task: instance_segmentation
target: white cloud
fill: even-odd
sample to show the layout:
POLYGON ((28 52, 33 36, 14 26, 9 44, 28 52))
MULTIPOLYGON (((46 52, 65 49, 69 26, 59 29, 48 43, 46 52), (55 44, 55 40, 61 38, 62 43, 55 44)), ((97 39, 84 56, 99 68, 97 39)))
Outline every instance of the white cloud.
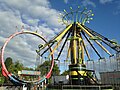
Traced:
POLYGON ((100 3, 103 4, 109 3, 113 1, 114 0, 100 0, 100 3))
MULTIPOLYGON (((0 0, 0 46, 2 46, 6 39, 6 38, 12 34, 17 31, 20 31, 20 30, 23 25, 25 29, 30 28, 31 31, 35 31, 38 30, 38 34, 39 33, 43 35, 48 39, 52 38, 55 34, 57 32, 63 28, 63 27, 58 21, 58 19, 59 11, 56 10, 51 8, 50 3, 48 0, 12 0, 13 1, 7 0, 0 0), (19 30, 16 30, 16 25, 18 29, 19 30)), ((38 49, 38 46, 41 41, 36 37, 31 36, 27 35, 21 35, 17 37, 16 37, 10 41, 11 42, 7 45, 5 55, 6 57, 9 56, 13 58, 14 60, 18 60, 18 59, 22 62, 24 62, 24 65, 29 65, 32 63, 30 62, 35 63, 36 54, 35 50, 38 49), (31 63, 28 63, 29 62, 31 63)))
POLYGON ((27 9, 29 14, 30 16, 31 14, 32 18, 40 18, 43 22, 43 19, 46 23, 47 24, 50 26, 55 27, 59 27, 62 25, 58 22, 58 18, 59 12, 53 9, 48 8, 39 6, 31 6, 27 9))
POLYGON ((83 0, 82 3, 83 6, 92 5, 90 6, 96 7, 95 3, 89 0, 83 0))
POLYGON ((55 27, 61 26, 58 21, 57 19, 58 17, 59 12, 54 9, 51 9, 50 6, 49 2, 46 0, 43 1, 35 0, 34 1, 33 3, 31 0, 14 0, 11 2, 10 2, 7 0, 2 0, 0 1, 7 9, 7 10, 11 9, 13 11, 19 11, 23 19, 24 19, 24 16, 31 19, 37 19, 41 20, 40 19, 45 21, 47 24, 51 26, 52 24, 52 27, 55 26, 53 27, 57 26, 55 27), (51 23, 52 22, 54 23, 51 23))
POLYGON ((23 25, 23 24, 19 18, 20 17, 15 16, 13 12, 9 11, 0 11, 0 22, 1 20, 0 25, 0 31, 2 32, 2 36, 5 35, 7 36, 8 35, 14 32, 15 32, 15 27, 18 26, 19 27, 23 25))
POLYGON ((116 7, 116 11, 114 11, 114 15, 119 15, 120 13, 120 1, 118 0, 115 1, 116 7))
POLYGON ((68 1, 68 0, 64 0, 64 1, 67 5, 68 1))

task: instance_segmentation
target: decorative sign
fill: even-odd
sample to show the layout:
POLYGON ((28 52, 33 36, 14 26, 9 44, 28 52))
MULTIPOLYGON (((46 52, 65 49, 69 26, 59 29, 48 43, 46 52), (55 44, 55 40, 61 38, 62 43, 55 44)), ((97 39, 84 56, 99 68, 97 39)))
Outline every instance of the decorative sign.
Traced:
POLYGON ((28 75, 35 75, 36 76, 37 75, 38 76, 42 73, 39 71, 35 71, 25 70, 21 70, 23 71, 19 71, 18 74, 26 75, 30 76, 28 75))

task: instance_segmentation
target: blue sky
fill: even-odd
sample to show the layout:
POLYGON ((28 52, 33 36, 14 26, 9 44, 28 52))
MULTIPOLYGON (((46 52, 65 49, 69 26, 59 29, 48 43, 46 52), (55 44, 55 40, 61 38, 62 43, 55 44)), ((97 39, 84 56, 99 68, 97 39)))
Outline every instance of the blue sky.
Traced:
POLYGON ((63 0, 65 1, 60 0, 56 1, 57 0, 50 0, 52 6, 51 7, 56 9, 60 11, 64 11, 62 10, 64 9, 68 10, 68 12, 70 11, 69 8, 71 6, 74 8, 78 7, 76 6, 87 7, 88 9, 92 9, 94 14, 95 14, 93 18, 93 22, 92 20, 88 26, 92 29, 105 36, 111 39, 115 39, 120 42, 120 38, 119 40, 120 34, 119 35, 120 29, 119 30, 120 25, 120 0, 63 0))
MULTIPOLYGON (((95 31, 110 39, 116 39, 120 44, 120 0, 33 0, 0 0, 0 48, 3 45, 7 37, 17 31, 20 31, 22 26, 24 26, 24 29, 28 29, 32 31, 36 31, 36 30, 48 40, 54 36, 59 32, 65 28, 65 26, 58 22, 59 13, 63 12, 64 9, 69 12, 69 7, 73 7, 73 9, 77 7, 77 6, 81 6, 81 8, 87 7, 89 11, 91 8, 94 14, 93 21, 90 21, 90 24, 85 24, 95 31), (17 29, 16 31, 16 27, 17 25, 17 29)), ((38 47, 33 44, 33 41, 34 43, 38 43, 38 39, 34 37, 30 38, 22 37, 16 38, 18 39, 13 40, 12 44, 9 44, 9 47, 6 48, 6 57, 10 56, 11 57, 15 60, 17 60, 19 58, 25 65, 32 66, 31 63, 35 63, 33 60, 35 59, 36 53, 34 52, 36 47, 38 47), (24 57, 22 56, 24 51, 28 51, 24 57), (28 43, 32 43, 32 44, 30 44, 28 43), (14 44, 15 46, 12 45, 14 44)))

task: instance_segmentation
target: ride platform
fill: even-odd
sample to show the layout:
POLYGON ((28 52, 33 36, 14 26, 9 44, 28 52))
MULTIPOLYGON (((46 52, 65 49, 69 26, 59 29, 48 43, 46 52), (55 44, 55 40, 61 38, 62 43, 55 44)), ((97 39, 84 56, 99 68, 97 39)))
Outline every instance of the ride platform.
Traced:
POLYGON ((56 85, 49 84, 47 87, 47 90, 115 90, 113 86, 111 85, 64 85, 60 84, 56 85))

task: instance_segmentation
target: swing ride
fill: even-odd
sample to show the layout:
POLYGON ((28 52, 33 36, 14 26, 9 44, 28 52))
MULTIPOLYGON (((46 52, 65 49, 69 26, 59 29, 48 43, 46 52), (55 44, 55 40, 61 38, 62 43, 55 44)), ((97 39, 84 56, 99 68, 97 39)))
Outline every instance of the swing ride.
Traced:
MULTIPOLYGON (((54 60, 56 62, 58 61, 59 63, 64 60, 64 62, 70 62, 66 64, 62 64, 69 67, 68 72, 69 70, 69 80, 67 84, 66 85, 67 88, 72 86, 72 88, 77 85, 79 89, 80 88, 84 88, 83 90, 87 90, 88 87, 89 87, 89 90, 90 90, 89 84, 90 85, 94 85, 92 89, 91 90, 98 85, 100 88, 100 86, 105 90, 109 90, 107 89, 113 90, 111 84, 105 86, 101 86, 102 84, 106 84, 104 83, 100 83, 100 82, 97 77, 96 72, 99 73, 100 71, 102 76, 104 73, 105 72, 117 70, 120 70, 119 67, 120 61, 119 63, 120 58, 119 54, 120 50, 120 47, 117 42, 114 41, 107 38, 93 30, 86 26, 85 23, 89 23, 92 18, 94 15, 92 12, 92 10, 87 10, 87 8, 84 8, 81 12, 80 8, 81 9, 79 5, 77 9, 77 10, 74 11, 71 6, 70 8, 70 12, 68 12, 65 10, 64 9, 64 14, 60 14, 62 18, 62 20, 61 20, 66 26, 67 27, 54 37, 51 40, 47 41, 40 35, 36 32, 26 31, 17 32, 9 37, 6 41, 1 50, 1 51, 2 71, 3 75, 8 78, 9 78, 9 80, 15 84, 22 84, 22 85, 30 83, 37 84, 41 83, 42 82, 46 79, 49 79, 51 75, 54 64, 54 60), (36 50, 37 56, 38 61, 40 59, 38 58, 45 56, 46 54, 48 58, 49 57, 51 61, 51 65, 49 71, 46 75, 42 76, 44 77, 35 81, 27 81, 16 78, 12 73, 8 72, 4 63, 4 51, 6 46, 11 39, 20 34, 31 34, 36 36, 43 40, 46 43, 42 43, 38 45, 38 49, 36 50), (119 64, 117 65, 117 69, 115 68, 113 68, 110 70, 111 65, 113 65, 112 62, 119 64), (111 50, 106 49, 109 48, 111 48, 115 53, 116 54, 111 53, 111 50), (61 54, 64 53, 66 54, 66 57, 59 58, 63 55, 61 54), (93 59, 94 56, 99 58, 98 61, 93 59), (95 56, 91 55, 91 49, 95 54, 95 56), (107 59, 103 56, 105 56, 108 55, 110 59, 110 60, 107 59), (87 47, 86 43, 88 43, 88 44, 90 48, 87 47), (101 53, 98 51, 100 50, 104 51, 101 53), (55 58, 54 59, 53 54, 55 54, 55 58), (84 86, 88 86, 86 89, 85 88, 84 86), (59 53, 54 53, 57 51, 59 53), (66 49, 66 52, 63 51, 66 49), (105 55, 102 54, 105 53, 105 55), (68 46, 67 48, 65 47, 68 46), (49 55, 48 53, 49 51, 49 55), (117 57, 117 61, 116 59, 117 57)), ((54 88, 55 84, 50 87, 54 88)), ((60 87, 62 88, 66 86, 64 85, 60 87)), ((118 83, 119 84, 120 86, 120 83, 118 83)))

